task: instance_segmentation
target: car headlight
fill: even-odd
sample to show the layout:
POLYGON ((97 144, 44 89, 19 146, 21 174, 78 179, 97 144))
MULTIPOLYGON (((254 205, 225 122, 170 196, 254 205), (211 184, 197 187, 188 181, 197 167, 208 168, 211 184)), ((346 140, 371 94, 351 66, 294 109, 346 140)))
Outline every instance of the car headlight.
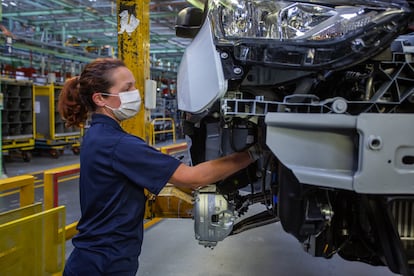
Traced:
POLYGON ((296 1, 298 2, 267 0, 212 0, 209 4, 209 16, 213 26, 217 45, 234 47, 234 54, 237 59, 244 62, 260 62, 273 65, 307 68, 311 69, 320 68, 338 68, 354 63, 356 59, 367 58, 384 49, 398 34, 404 28, 412 15, 412 11, 406 1, 352 1, 296 1))

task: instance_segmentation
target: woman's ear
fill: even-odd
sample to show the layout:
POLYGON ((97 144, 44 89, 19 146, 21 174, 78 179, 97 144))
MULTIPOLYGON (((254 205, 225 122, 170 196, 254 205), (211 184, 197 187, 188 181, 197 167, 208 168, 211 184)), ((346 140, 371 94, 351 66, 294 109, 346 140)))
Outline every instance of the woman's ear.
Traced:
POLYGON ((102 107, 106 104, 103 97, 101 93, 97 92, 96 92, 92 95, 92 99, 94 102, 98 107, 102 107))

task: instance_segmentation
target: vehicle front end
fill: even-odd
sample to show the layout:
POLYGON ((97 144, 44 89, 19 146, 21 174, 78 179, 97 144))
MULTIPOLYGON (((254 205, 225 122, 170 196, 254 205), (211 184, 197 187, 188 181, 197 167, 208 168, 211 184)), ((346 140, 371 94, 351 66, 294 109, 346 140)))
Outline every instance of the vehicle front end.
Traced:
POLYGON ((212 0, 205 3, 204 11, 190 7, 179 14, 176 34, 193 38, 183 57, 179 70, 177 83, 179 108, 186 113, 186 133, 191 139, 191 156, 194 164, 245 149, 256 142, 263 147, 263 158, 228 179, 196 192, 194 213, 196 237, 203 245, 211 247, 229 235, 280 220, 285 231, 296 237, 311 255, 328 258, 337 253, 345 259, 387 266, 395 273, 411 276, 414 244, 414 114, 414 56, 413 1, 324 1, 212 0), (248 211, 258 204, 263 211, 252 214, 248 211))

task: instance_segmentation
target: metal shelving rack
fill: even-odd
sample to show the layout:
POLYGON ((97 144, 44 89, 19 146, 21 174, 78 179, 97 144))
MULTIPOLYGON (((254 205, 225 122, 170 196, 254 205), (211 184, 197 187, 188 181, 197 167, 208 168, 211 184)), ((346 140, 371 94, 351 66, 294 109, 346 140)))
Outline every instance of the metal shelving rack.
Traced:
POLYGON ((4 105, 2 112, 2 150, 3 156, 18 151, 22 156, 24 161, 31 161, 31 152, 34 148, 35 141, 34 139, 35 135, 34 130, 35 126, 34 111, 33 85, 32 81, 20 80, 2 77, 0 82, 4 105))
POLYGON ((57 106, 59 96, 62 86, 52 84, 48 85, 34 85, 35 105, 36 130, 35 141, 35 148, 39 150, 47 150, 51 155, 51 156, 56 158, 63 153, 65 147, 70 146, 74 154, 80 154, 80 142, 82 131, 80 128, 69 128, 65 127, 64 122, 60 117, 57 106))

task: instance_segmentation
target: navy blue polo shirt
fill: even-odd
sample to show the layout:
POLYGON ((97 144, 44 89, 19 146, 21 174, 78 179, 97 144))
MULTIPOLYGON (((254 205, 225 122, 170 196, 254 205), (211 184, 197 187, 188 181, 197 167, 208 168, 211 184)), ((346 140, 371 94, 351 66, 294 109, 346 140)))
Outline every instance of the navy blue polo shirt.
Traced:
POLYGON ((80 194, 81 216, 78 226, 79 233, 72 239, 75 248, 87 250, 100 257, 95 259, 98 269, 107 270, 108 266, 124 265, 126 270, 130 265, 133 270, 138 268, 138 259, 141 249, 143 234, 143 222, 146 198, 144 194, 144 188, 155 194, 160 192, 180 164, 180 161, 173 157, 162 153, 147 144, 140 138, 126 133, 116 121, 109 117, 101 114, 93 114, 91 124, 84 137, 81 145, 80 168, 80 194))

